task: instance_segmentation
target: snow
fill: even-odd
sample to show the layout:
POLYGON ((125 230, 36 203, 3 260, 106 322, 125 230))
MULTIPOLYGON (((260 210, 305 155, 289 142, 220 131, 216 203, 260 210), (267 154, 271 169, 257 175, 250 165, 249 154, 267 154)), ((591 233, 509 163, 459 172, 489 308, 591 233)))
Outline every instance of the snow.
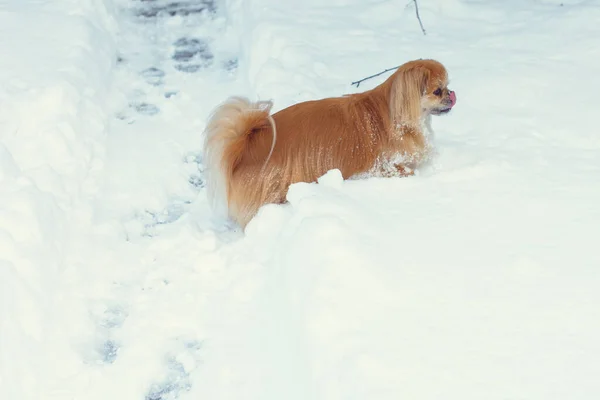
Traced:
POLYGON ((74 304, 69 306, 70 294, 64 292, 66 264, 64 260, 70 246, 68 239, 71 222, 85 212, 93 189, 87 179, 99 171, 107 116, 107 83, 111 76, 114 51, 111 29, 112 18, 106 5, 99 1, 71 2, 9 1, 2 5, 0 11, 0 50, 3 55, 0 65, 1 88, 0 93, 0 192, 0 294, 0 391, 2 397, 9 399, 48 398, 61 390, 54 385, 56 381, 77 372, 80 367, 80 355, 73 351, 71 339, 77 335, 77 326, 81 323, 74 304))
POLYGON ((11 0, 0 5, 0 212, 0 398, 13 399, 354 399, 591 399, 599 396, 600 256, 595 247, 600 219, 600 142, 594 117, 600 56, 597 43, 600 6, 591 1, 528 1, 420 0, 418 4, 427 35, 422 35, 412 2, 392 0, 281 1, 277 0, 164 1, 98 0, 11 0), (411 178, 344 180, 332 169, 315 183, 299 183, 290 187, 287 204, 264 206, 243 233, 216 216, 209 207, 203 180, 201 133, 213 108, 232 94, 273 101, 275 111, 300 101, 366 90, 387 78, 387 73, 355 87, 349 83, 414 58, 436 58, 446 65, 459 102, 449 115, 433 118, 435 158, 411 178))

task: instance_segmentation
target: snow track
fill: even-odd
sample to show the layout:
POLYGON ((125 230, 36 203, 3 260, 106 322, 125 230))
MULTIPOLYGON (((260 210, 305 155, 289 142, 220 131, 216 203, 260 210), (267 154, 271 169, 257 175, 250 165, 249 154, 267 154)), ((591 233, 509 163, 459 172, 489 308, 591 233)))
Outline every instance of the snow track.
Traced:
MULTIPOLYGON (((211 268, 200 274, 196 265, 210 265, 212 254, 207 258, 204 253, 213 251, 218 244, 212 231, 202 233, 209 225, 209 217, 192 220, 189 214, 192 203, 203 188, 201 160, 197 156, 201 142, 202 112, 190 112, 208 99, 196 99, 200 88, 210 90, 211 85, 202 81, 216 80, 225 86, 235 68, 235 55, 219 50, 216 34, 221 30, 217 5, 209 0, 179 2, 155 1, 127 1, 117 5, 119 18, 118 55, 114 85, 117 92, 114 117, 107 142, 104 173, 96 201, 99 232, 91 235, 82 232, 80 248, 70 254, 70 263, 81 267, 80 282, 87 281, 95 270, 94 290, 80 294, 91 310, 90 318, 95 327, 88 340, 82 343, 85 362, 97 369, 81 396, 88 398, 139 398, 142 392, 147 400, 177 399, 191 390, 203 349, 202 342, 206 334, 202 315, 183 317, 191 305, 202 311, 205 297, 210 295, 211 288, 201 289, 211 280, 211 268), (181 253, 181 259, 164 258, 165 254, 181 253), (122 234, 116 241, 110 237, 116 230, 122 234), (182 312, 179 318, 173 306, 182 312), (198 231, 196 223, 204 226, 198 231)), ((203 213, 208 213, 207 207, 200 204, 203 213)))

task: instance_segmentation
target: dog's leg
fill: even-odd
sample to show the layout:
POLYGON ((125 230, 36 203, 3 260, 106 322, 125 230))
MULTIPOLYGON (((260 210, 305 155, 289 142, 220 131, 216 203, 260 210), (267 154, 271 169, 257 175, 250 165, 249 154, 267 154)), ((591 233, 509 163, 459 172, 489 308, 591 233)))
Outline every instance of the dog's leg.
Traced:
POLYGON ((405 164, 397 163, 388 163, 386 164, 381 164, 371 169, 367 176, 371 176, 388 178, 399 177, 406 177, 415 175, 414 168, 409 167, 405 164))
POLYGON ((414 169, 402 164, 396 164, 395 167, 397 171, 397 176, 403 177, 414 176, 415 174, 414 169))

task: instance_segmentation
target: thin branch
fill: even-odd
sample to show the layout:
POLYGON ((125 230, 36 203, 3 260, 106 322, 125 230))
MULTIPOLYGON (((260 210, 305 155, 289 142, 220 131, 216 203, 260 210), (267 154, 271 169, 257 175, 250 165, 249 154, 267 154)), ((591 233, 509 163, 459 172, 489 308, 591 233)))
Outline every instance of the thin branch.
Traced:
MULTIPOLYGON (((395 66, 397 67, 389 68, 377 74, 375 74, 351 83, 351 85, 356 85, 357 89, 358 88, 360 84, 364 81, 381 75, 392 70, 394 70, 400 67, 401 66, 395 66)), ((416 16, 420 25, 422 31, 424 35, 426 35, 426 31, 423 25, 422 21, 420 17, 418 5, 417 0, 412 0, 415 6, 416 16)), ((407 6, 411 3, 408 3, 407 5, 407 6)))
POLYGON ((426 34, 426 32, 422 23, 419 12, 419 8, 418 5, 417 0, 413 0, 415 7, 416 12, 416 16, 418 20, 422 31, 425 36, 426 34))
POLYGON ((361 83, 366 80, 379 76, 385 73, 399 68, 401 66, 395 66, 397 67, 389 68, 381 72, 367 77, 351 83, 351 85, 356 85, 356 87, 359 87, 360 83, 361 83))

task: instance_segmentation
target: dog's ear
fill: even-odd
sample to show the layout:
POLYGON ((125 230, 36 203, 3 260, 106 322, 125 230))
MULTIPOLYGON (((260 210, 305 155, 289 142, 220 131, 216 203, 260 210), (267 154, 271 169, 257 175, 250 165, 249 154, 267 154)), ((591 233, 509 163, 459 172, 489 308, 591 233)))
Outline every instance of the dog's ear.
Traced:
POLYGON ((396 72, 396 76, 391 87, 390 100, 390 110, 392 121, 394 127, 403 126, 419 126, 422 110, 421 101, 428 83, 430 77, 431 71, 423 65, 415 64, 410 64, 402 67, 396 72))

